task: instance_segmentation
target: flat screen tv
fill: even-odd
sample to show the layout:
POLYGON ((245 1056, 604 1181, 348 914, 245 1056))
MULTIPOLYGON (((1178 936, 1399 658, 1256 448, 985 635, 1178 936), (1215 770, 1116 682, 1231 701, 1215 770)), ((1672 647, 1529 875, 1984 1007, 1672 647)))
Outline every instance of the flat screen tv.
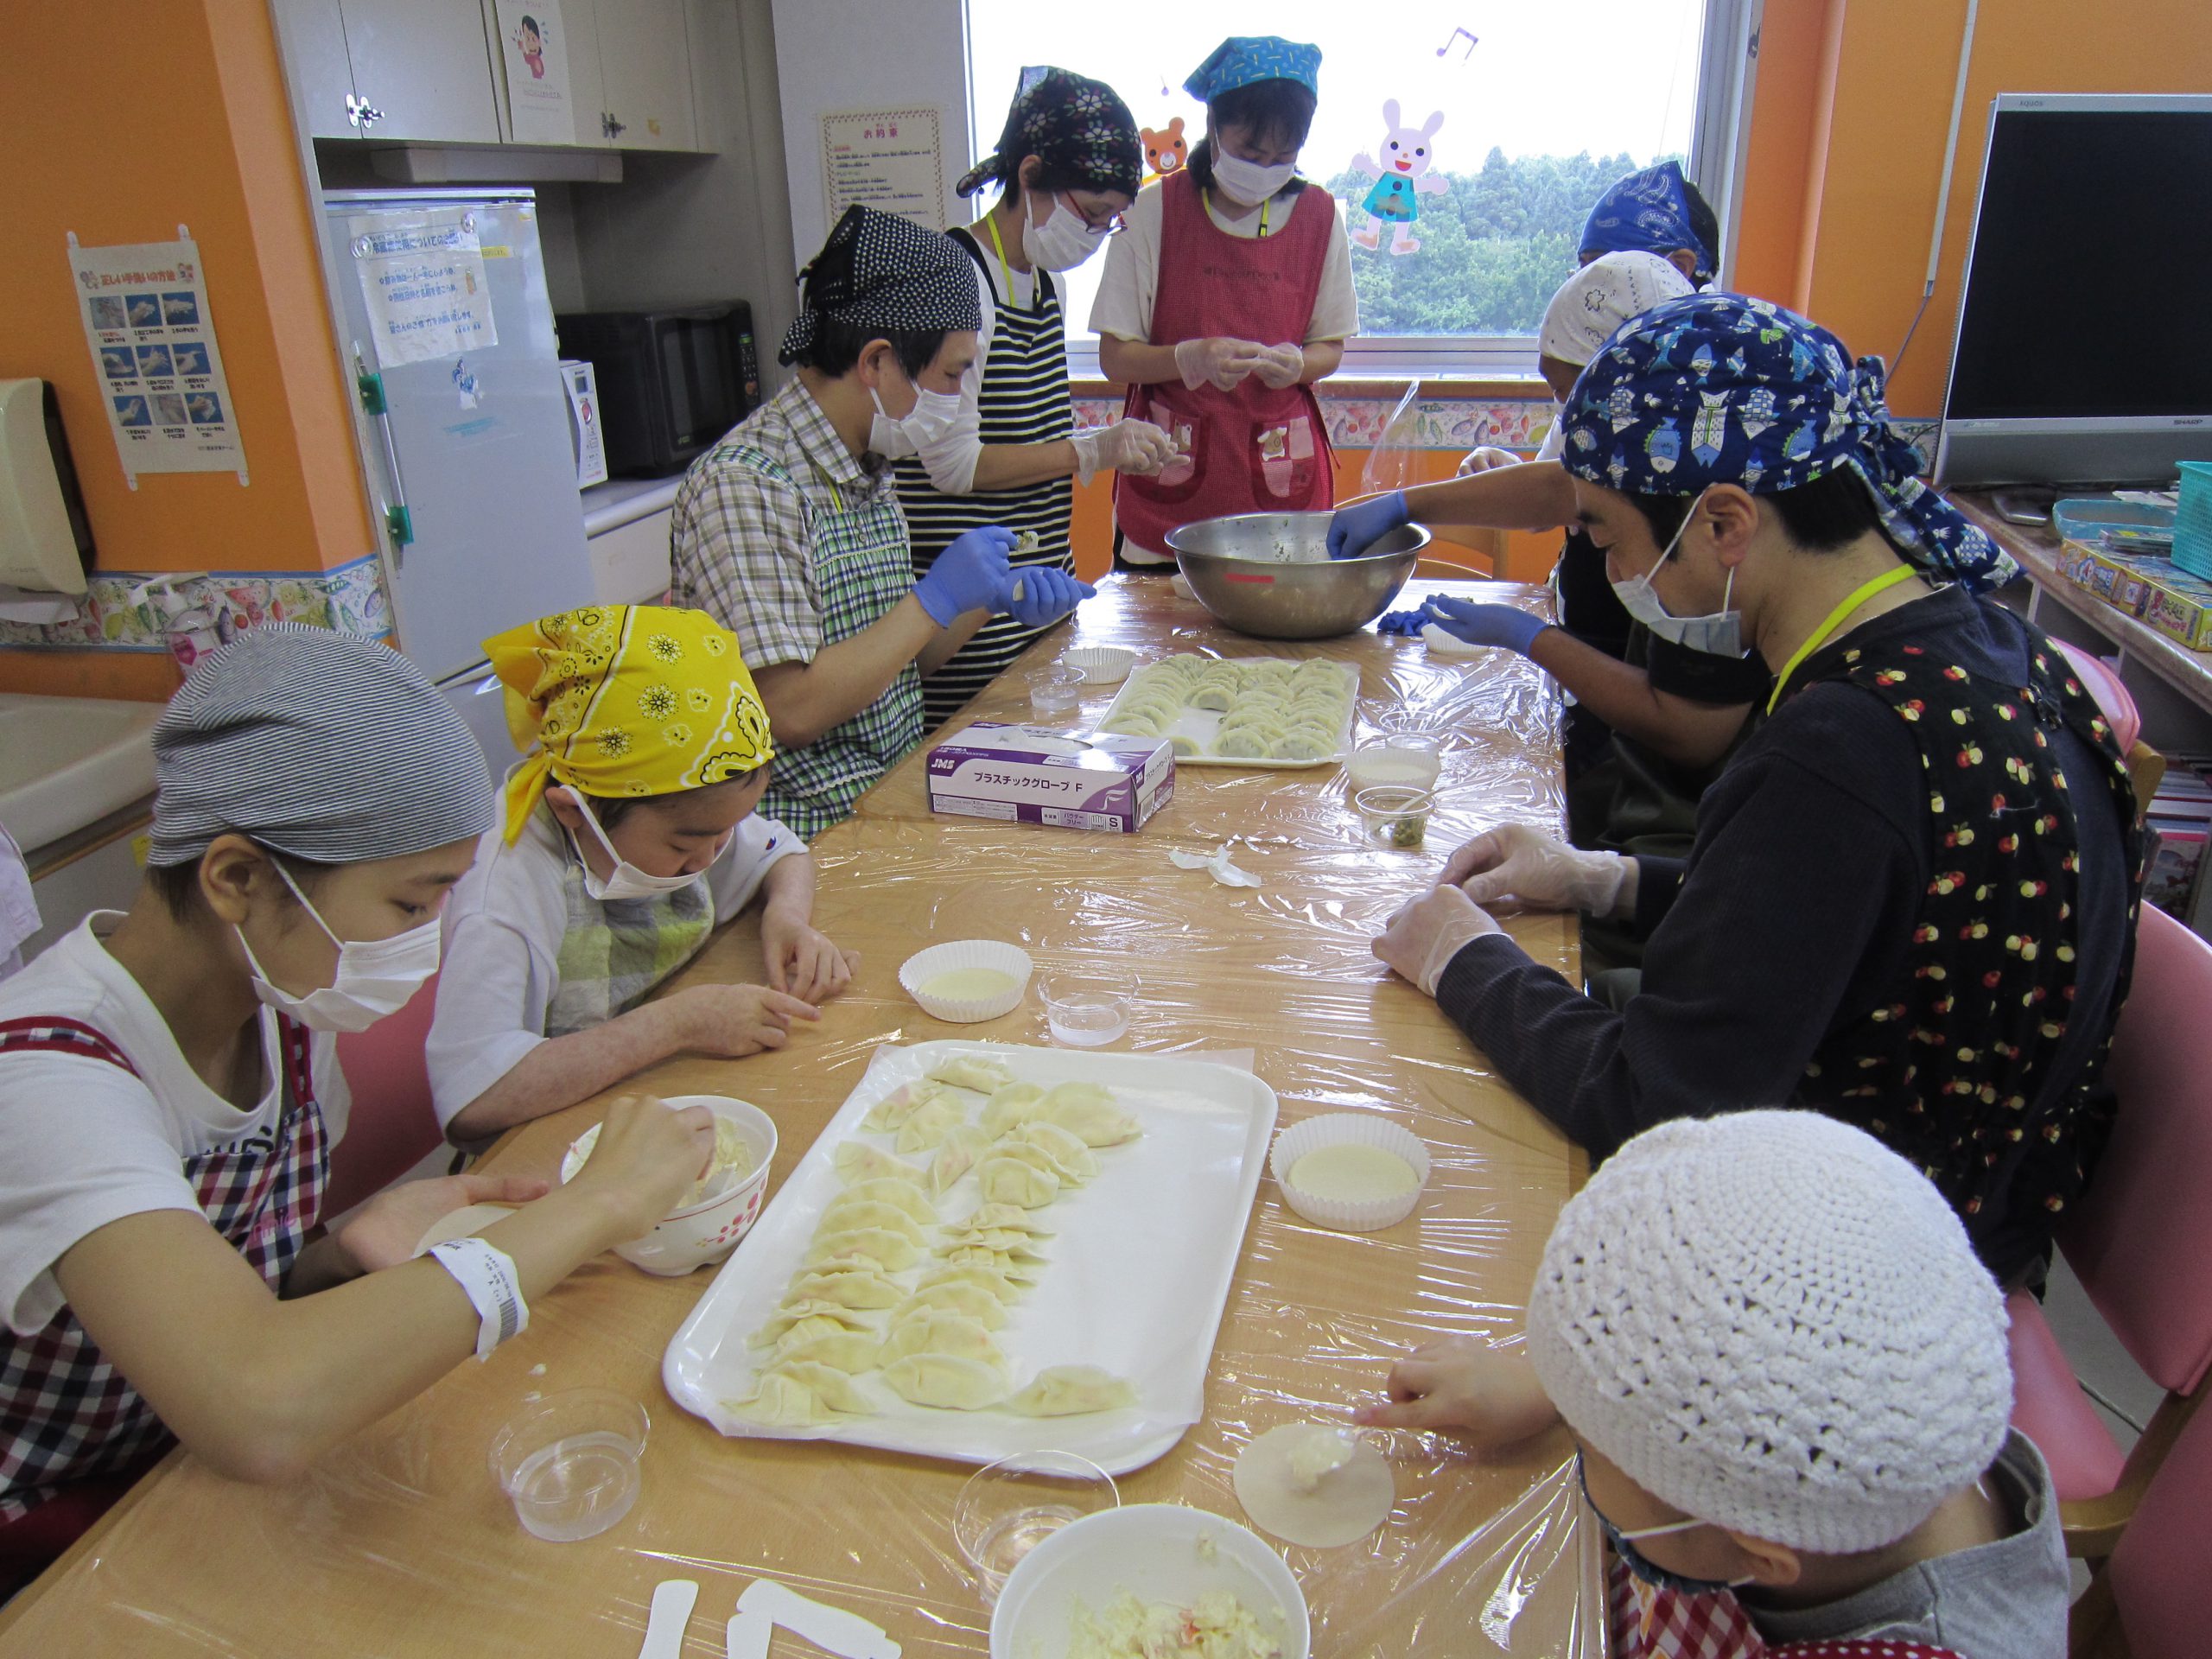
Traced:
POLYGON ((2212 95, 2004 94, 1994 100, 1939 440, 1936 477, 1943 485, 2171 486, 2179 460, 2212 460, 2212 95))

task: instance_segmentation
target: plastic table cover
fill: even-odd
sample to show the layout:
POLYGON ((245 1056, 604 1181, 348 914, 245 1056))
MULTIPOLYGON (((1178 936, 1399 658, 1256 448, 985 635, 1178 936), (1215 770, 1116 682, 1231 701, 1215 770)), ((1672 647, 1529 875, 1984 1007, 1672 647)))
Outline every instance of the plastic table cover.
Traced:
MULTIPOLYGON (((1241 1520, 1230 1470, 1249 1441, 1282 1422, 1335 1420, 1379 1393, 1394 1357, 1444 1333, 1515 1340, 1544 1236, 1583 1171, 1580 1154, 1504 1084, 1427 998, 1381 968, 1369 941, 1467 833, 1505 817, 1556 827, 1560 814, 1554 699, 1531 666, 1505 653, 1448 664, 1370 633, 1320 647, 1362 666, 1362 728, 1402 720, 1448 734, 1439 821, 1417 852, 1364 843, 1338 768, 1304 773, 1184 772, 1173 803, 1136 836, 1121 836, 946 818, 918 812, 918 768, 910 763, 817 844, 817 925, 863 957, 854 988, 779 1052, 729 1062, 684 1057, 654 1066, 633 1087, 740 1095, 779 1119, 778 1185, 860 1077, 877 1046, 954 1036, 1048 1042, 1036 996, 1001 1020, 955 1028, 926 1017, 898 988, 898 964, 926 944, 981 934, 1020 943, 1043 968, 1110 956, 1140 975, 1140 1011, 1121 1047, 1151 1052, 1246 1051, 1281 1098, 1283 1124, 1325 1110, 1385 1112, 1427 1141, 1435 1168, 1414 1217, 1376 1235, 1331 1234, 1298 1218, 1264 1178, 1209 1370, 1206 1415, 1169 1454, 1120 1482, 1122 1502, 1182 1501, 1241 1520), (1224 887, 1166 855, 1233 836, 1258 889, 1224 887)), ((834 1445, 726 1439, 670 1402, 658 1380, 664 1348, 711 1277, 654 1280, 607 1255, 533 1307, 530 1332, 332 1452, 291 1488, 246 1488, 176 1454, 0 1620, 0 1655, 108 1651, 238 1655, 632 1654, 657 1582, 690 1577, 702 1586, 683 1652, 718 1656, 739 1592, 764 1575, 874 1620, 914 1656, 984 1652, 988 1612, 951 1537, 951 1513, 968 1467, 834 1445), (547 1544, 524 1533, 486 1467, 493 1433, 532 1394, 588 1384, 631 1392, 652 1414, 639 1503, 621 1524, 583 1543, 547 1544)), ((1595 1530, 1580 1519, 1562 1433, 1497 1463, 1477 1463, 1447 1435, 1386 1435, 1399 1503, 1376 1535, 1338 1550, 1284 1548, 1310 1602, 1317 1656, 1510 1655, 1596 1659, 1604 1643, 1595 1530)), ((1159 582, 1114 583, 1030 659, 1080 643, 1232 652, 1271 648, 1212 629, 1159 582)), ((517 1130, 491 1166, 554 1174, 564 1146, 598 1116, 592 1102, 517 1130)), ((725 930, 675 983, 760 977, 759 936, 750 916, 725 930)), ((1573 918, 1525 913, 1503 919, 1531 954, 1573 976, 1580 956, 1573 918)), ((988 690, 970 715, 1022 699, 1019 683, 988 690)), ((779 1632, 775 1655, 812 1650, 779 1632)))

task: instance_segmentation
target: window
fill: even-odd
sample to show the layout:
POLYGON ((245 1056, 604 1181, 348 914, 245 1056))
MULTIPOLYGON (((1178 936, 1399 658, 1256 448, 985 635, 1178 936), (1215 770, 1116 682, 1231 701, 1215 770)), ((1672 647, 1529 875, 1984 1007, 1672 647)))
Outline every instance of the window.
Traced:
MULTIPOLYGON (((976 156, 992 150, 1023 64, 1055 64, 1115 85, 1142 127, 1161 129, 1179 115, 1191 143, 1204 133, 1205 107, 1181 91, 1181 80, 1230 29, 1273 32, 1321 47, 1320 99, 1300 170, 1344 204, 1362 327, 1346 357, 1345 372, 1534 372, 1535 331, 1551 294, 1576 264, 1580 229, 1594 199, 1619 175, 1669 156, 1682 160, 1728 226, 1725 199, 1746 41, 1758 0, 1589 0, 1571 8, 1531 0, 1429 8, 1363 24, 1358 9, 1316 0, 1278 0, 1249 14, 1211 5, 1122 14, 1129 28, 1100 29, 1095 10, 1020 0, 968 0, 971 115, 976 156), (1446 188, 1417 196, 1419 220, 1397 237, 1362 207, 1376 181, 1356 162, 1377 158, 1389 137, 1382 113, 1388 99, 1415 133, 1438 111, 1429 173, 1446 188)), ((1103 255, 1064 279, 1071 353, 1079 373, 1095 367, 1096 342, 1086 324, 1103 255)))

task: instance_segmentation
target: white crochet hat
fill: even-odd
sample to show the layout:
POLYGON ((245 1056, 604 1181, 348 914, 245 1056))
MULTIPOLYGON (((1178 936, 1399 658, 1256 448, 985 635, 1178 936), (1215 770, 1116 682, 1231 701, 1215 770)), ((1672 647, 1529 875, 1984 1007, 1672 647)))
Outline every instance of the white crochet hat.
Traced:
POLYGON ((1528 1313, 1529 1351, 1544 1389, 1577 1433, 1647 1491, 1687 1516, 1805 1551, 1840 1554, 1882 1548, 1903 1536, 1992 1464, 2005 1437, 2012 1394, 2003 1299, 1947 1203, 1911 1166, 1860 1131, 1809 1110, 1765 1110, 1664 1123, 1625 1143, 1563 1209, 1546 1249, 1528 1313))

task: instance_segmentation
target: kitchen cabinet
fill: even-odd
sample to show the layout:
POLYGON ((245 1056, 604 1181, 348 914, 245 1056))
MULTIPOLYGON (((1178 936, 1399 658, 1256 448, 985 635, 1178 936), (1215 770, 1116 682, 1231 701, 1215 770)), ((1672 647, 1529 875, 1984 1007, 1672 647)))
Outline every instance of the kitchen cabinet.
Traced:
POLYGON ((694 105, 685 0, 564 0, 562 12, 570 35, 569 77, 579 144, 641 150, 693 150, 700 149, 694 105))
POLYGON ((311 137, 497 144, 502 135, 483 13, 480 8, 448 0, 279 0, 290 43, 290 67, 299 86, 311 137))

